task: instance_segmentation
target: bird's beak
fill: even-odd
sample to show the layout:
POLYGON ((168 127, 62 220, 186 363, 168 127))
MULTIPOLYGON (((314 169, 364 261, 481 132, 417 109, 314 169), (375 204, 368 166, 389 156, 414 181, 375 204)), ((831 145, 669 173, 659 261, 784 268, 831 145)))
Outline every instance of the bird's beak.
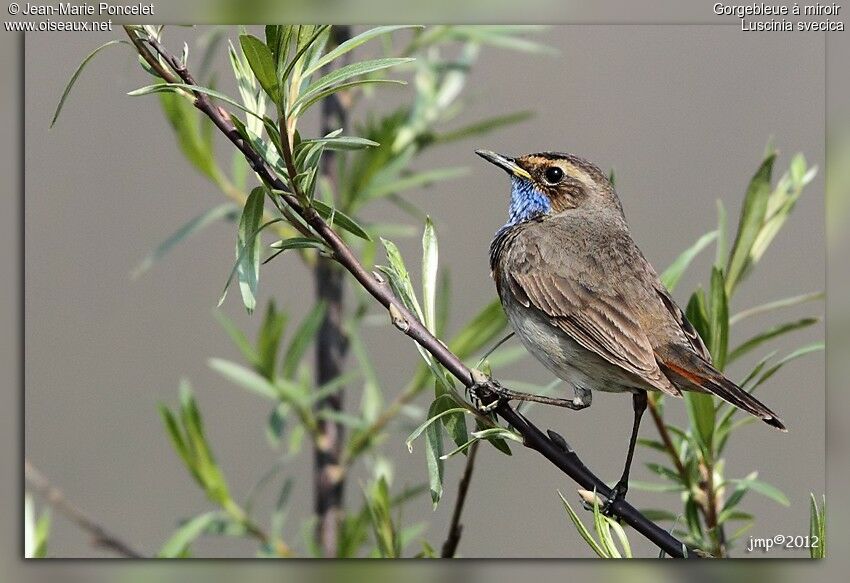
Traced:
POLYGON ((487 150, 476 150, 476 154, 493 164, 503 169, 513 176, 531 180, 530 179, 532 178, 530 174, 516 163, 515 159, 487 150))

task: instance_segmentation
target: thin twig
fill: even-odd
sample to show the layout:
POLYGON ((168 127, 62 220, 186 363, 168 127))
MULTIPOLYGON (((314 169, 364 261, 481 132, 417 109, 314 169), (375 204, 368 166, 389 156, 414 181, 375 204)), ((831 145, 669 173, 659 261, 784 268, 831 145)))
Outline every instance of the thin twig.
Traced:
POLYGON ((31 489, 43 497, 50 506, 67 518, 82 530, 91 535, 93 545, 112 551, 117 554, 127 558, 144 558, 143 554, 137 551, 133 547, 105 529, 67 499, 61 490, 50 484, 46 477, 26 459, 24 465, 26 482, 31 489))
POLYGON ((477 453, 480 442, 476 441, 469 447, 464 471, 458 487, 458 496, 453 511, 451 521, 447 538, 443 545, 441 552, 441 558, 454 558, 462 534, 463 526, 460 521, 469 489, 477 453))
MULTIPOLYGON (((238 133, 230 120, 226 111, 214 105, 206 95, 195 91, 195 106, 209 117, 213 122, 246 157, 250 165, 267 184, 279 192, 285 202, 315 230, 328 246, 336 260, 355 278, 358 283, 384 307, 392 310, 405 324, 400 330, 430 353, 442 366, 465 386, 470 387, 474 384, 472 371, 415 317, 393 293, 385 281, 375 278, 359 261, 352 250, 334 229, 329 226, 313 208, 301 206, 294 196, 289 193, 282 179, 273 172, 265 161, 238 133)), ((613 496, 611 489, 599 478, 587 468, 575 452, 563 449, 503 400, 493 409, 497 414, 523 436, 525 446, 539 452, 584 489, 595 490, 602 497, 609 498, 613 496)), ((617 499, 610 506, 610 512, 622 520, 673 557, 698 556, 680 541, 646 517, 624 499, 617 499)), ((156 39, 148 39, 148 43, 168 62, 185 83, 195 85, 194 80, 182 63, 168 52, 156 39)), ((485 405, 494 403, 499 397, 493 395, 488 399, 482 399, 485 405)))

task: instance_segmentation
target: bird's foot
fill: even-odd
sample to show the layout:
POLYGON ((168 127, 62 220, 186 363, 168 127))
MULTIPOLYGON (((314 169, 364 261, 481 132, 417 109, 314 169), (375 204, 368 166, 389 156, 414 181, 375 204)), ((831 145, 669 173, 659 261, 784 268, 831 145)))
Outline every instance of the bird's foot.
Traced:
POLYGON ((500 404, 506 400, 508 391, 493 379, 488 377, 479 371, 473 371, 473 376, 474 382, 471 386, 467 387, 466 391, 471 403, 482 413, 489 413, 498 408, 500 404))
POLYGON ((628 483, 621 480, 617 482, 617 483, 612 490, 611 495, 601 507, 600 511, 604 516, 612 517, 613 513, 613 505, 618 501, 625 499, 628 489, 628 483))

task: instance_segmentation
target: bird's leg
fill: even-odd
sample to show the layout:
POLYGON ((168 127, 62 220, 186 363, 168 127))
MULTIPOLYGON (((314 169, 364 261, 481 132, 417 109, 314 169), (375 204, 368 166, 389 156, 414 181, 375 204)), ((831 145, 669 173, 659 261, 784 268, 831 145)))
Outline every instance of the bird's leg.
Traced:
POLYGON ((647 407, 647 392, 644 390, 636 390, 633 394, 633 401, 634 417, 632 430, 625 465, 622 476, 613 489, 611 496, 604 505, 602 509, 602 513, 609 514, 613 503, 618 500, 624 499, 628 490, 629 475, 640 424, 642 416, 647 407))
POLYGON ((503 386, 493 379, 488 377, 479 371, 473 371, 474 384, 467 388, 469 394, 476 407, 483 412, 489 412, 498 407, 501 402, 514 401, 528 401, 577 410, 587 408, 591 404, 578 396, 573 399, 558 398, 514 391, 503 386), (495 400, 487 404, 482 404, 483 399, 489 395, 497 396, 495 400))

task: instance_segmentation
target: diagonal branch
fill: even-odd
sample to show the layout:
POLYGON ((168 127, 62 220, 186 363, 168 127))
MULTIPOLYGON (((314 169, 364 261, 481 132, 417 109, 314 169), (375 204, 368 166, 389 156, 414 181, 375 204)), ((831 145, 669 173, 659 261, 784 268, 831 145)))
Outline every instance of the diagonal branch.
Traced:
MULTIPOLYGON (((225 110, 213 104, 209 97, 199 92, 194 92, 194 105, 211 119, 215 124, 245 156, 250 165, 263 181, 280 194, 285 203, 308 224, 325 241, 333 256, 376 301, 393 313, 393 319, 399 329, 430 353, 446 370, 468 388, 475 384, 471 370, 418 320, 393 293, 386 281, 369 273, 337 232, 329 226, 313 208, 304 206, 291 194, 281 178, 276 175, 261 156, 241 138, 225 110)), ((612 491, 603 481, 587 468, 575 452, 556 443, 507 403, 501 401, 494 411, 524 437, 524 446, 537 451, 584 489, 593 491, 605 498, 612 497, 612 491)), ((647 518, 625 500, 619 499, 611 505, 610 511, 672 557, 697 556, 683 543, 647 518)), ((183 63, 165 49, 157 39, 147 37, 146 41, 187 85, 195 85, 195 81, 183 63)), ((127 28, 127 33, 133 38, 136 32, 127 28)), ((488 402, 492 402, 497 398, 494 394, 488 402)))
POLYGON ((142 554, 97 523, 74 504, 67 500, 62 491, 50 484, 46 477, 26 459, 24 465, 26 483, 34 491, 43 497, 48 504, 92 537, 92 541, 95 546, 110 550, 121 556, 129 558, 144 558, 142 554))

